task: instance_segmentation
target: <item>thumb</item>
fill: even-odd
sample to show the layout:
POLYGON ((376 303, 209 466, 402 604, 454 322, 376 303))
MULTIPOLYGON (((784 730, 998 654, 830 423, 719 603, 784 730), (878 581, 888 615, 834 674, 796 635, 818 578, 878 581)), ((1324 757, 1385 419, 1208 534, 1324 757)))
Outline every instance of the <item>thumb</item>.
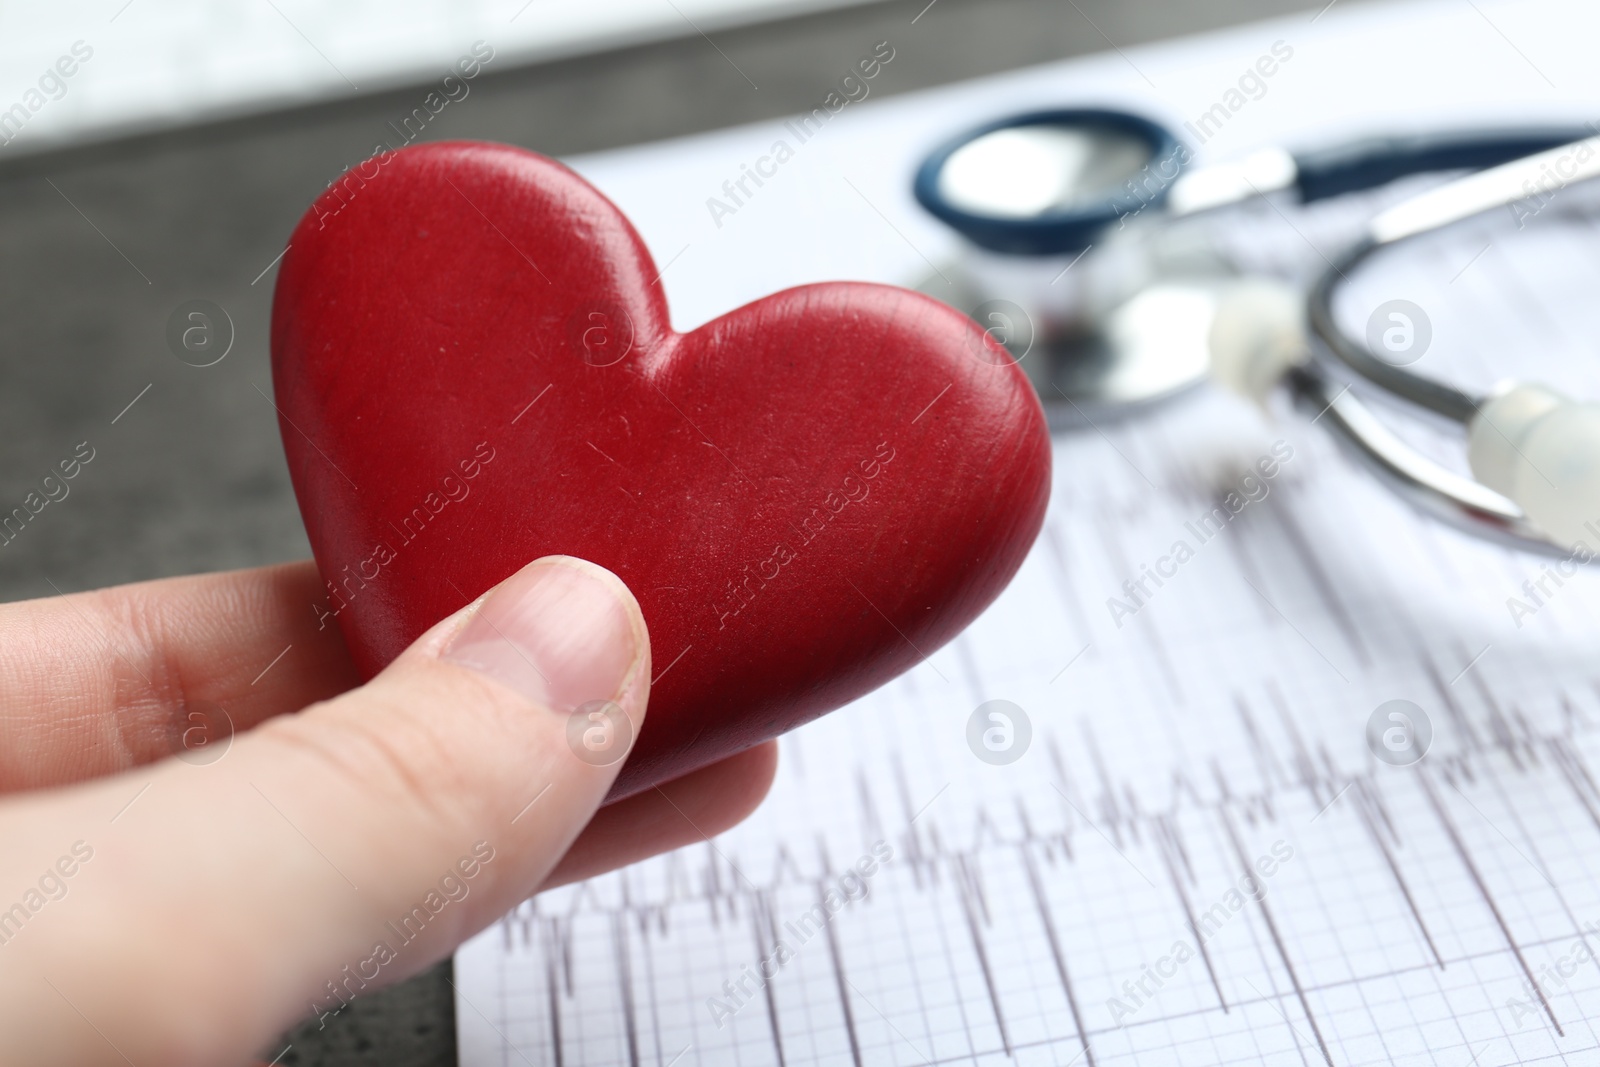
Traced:
POLYGON ((0 1032, 39 1034, 39 1046, 20 1062, 221 1062, 266 1043, 299 1018, 338 1010, 347 1001, 422 970, 529 895, 541 883, 601 803, 643 721, 650 675, 649 637, 637 603, 618 578, 598 566, 571 557, 546 557, 527 566, 476 603, 438 624, 366 686, 239 736, 225 755, 202 767, 175 760, 73 790, 33 796, 0 808, 0 838, 20 842, 4 866, 47 869, 60 851, 79 841, 92 851, 62 897, 0 948, 0 1032))

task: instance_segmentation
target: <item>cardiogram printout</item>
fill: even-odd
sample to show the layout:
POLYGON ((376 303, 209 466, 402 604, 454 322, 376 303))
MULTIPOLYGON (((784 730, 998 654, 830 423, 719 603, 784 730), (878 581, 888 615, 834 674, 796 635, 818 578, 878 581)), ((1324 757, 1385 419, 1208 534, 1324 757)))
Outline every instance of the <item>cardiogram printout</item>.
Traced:
MULTIPOLYGON (((1309 414, 1275 405, 1271 417, 1209 389, 1154 412, 1057 434, 1052 501, 1043 534, 1011 587, 964 635, 885 688, 785 738, 773 795, 746 824, 706 843, 528 901, 456 956, 457 1024, 463 1065, 707 1065, 1302 1065, 1600 1063, 1600 579, 1588 568, 1490 546, 1418 517, 1342 455, 1309 414)), ((1432 346, 1418 367, 1480 389, 1511 373, 1600 396, 1600 234, 1573 196, 1520 229, 1502 217, 1402 251, 1351 280, 1336 309, 1357 333, 1383 301, 1403 297, 1426 311, 1432 346)), ((1240 268, 1304 281, 1377 205, 1371 198, 1303 212, 1256 204, 1205 235, 1240 268)), ((1401 424, 1405 437, 1460 465, 1438 428, 1401 424)), ((932 249, 908 210, 888 208, 903 236, 932 249)))

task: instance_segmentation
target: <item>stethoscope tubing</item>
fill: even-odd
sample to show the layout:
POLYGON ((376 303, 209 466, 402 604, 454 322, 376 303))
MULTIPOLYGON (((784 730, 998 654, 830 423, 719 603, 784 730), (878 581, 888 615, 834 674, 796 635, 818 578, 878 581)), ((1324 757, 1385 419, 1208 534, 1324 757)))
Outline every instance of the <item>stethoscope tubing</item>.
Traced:
POLYGON ((1469 394, 1449 384, 1379 359, 1364 343, 1339 329, 1332 307, 1338 287, 1354 269, 1378 251, 1526 198, 1529 180, 1569 162, 1559 175, 1565 185, 1600 177, 1600 135, 1573 141, 1463 177, 1391 207, 1372 220, 1365 234, 1329 263, 1312 286, 1306 300, 1306 321, 1314 358, 1289 372, 1288 381, 1298 401, 1328 425, 1356 455, 1411 503, 1468 531, 1528 551, 1554 556, 1570 556, 1570 548, 1557 545, 1533 524, 1516 503, 1480 483, 1440 466, 1401 441, 1329 372, 1338 366, 1406 401, 1467 427, 1489 398, 1469 394))
POLYGON ((1443 467, 1404 443, 1349 387, 1330 374, 1326 364, 1315 360, 1289 370, 1286 381, 1297 406, 1315 423, 1326 426, 1344 450, 1415 508, 1466 532, 1506 546, 1553 557, 1569 556, 1570 550, 1554 544, 1530 522, 1517 504, 1474 480, 1443 467))
MULTIPOLYGON (((1166 210, 1175 186, 1208 168, 1191 169, 1193 151, 1166 126, 1142 115, 1113 108, 1074 107, 1036 110, 987 122, 945 142, 929 152, 913 178, 913 195, 925 209, 964 236, 972 244, 987 251, 1020 256, 1070 255, 1090 248, 1108 228, 1131 216, 1166 210), (1027 218, 980 214, 950 202, 941 189, 940 176, 953 155, 977 139, 1005 130, 1047 126, 1082 129, 1109 128, 1144 141, 1149 153, 1148 163, 1138 174, 1091 206, 1054 210, 1027 218)), ((1453 131, 1358 139, 1331 148, 1275 153, 1284 160, 1277 186, 1262 188, 1248 180, 1239 186, 1239 197, 1292 188, 1299 201, 1305 203, 1374 188, 1409 175, 1460 169, 1479 170, 1580 140, 1593 131, 1578 126, 1453 131)), ((1238 201, 1226 198, 1213 206, 1222 207, 1238 201)))
POLYGON ((1306 300, 1307 327, 1311 335, 1328 354, 1369 382, 1417 406, 1465 426, 1477 412, 1483 401, 1449 384, 1391 364, 1379 358, 1361 341, 1351 337, 1338 327, 1334 317, 1333 300, 1338 286, 1366 260, 1386 245, 1366 236, 1332 260, 1312 285, 1306 300))

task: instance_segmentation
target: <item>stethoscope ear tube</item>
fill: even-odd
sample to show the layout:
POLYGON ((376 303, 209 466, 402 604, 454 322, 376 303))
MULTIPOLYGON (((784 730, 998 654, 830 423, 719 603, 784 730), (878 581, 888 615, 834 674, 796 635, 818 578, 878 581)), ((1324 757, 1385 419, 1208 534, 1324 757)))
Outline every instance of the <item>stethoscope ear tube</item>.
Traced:
POLYGON ((1337 326, 1332 308, 1333 296, 1339 284, 1383 245, 1368 236, 1331 262, 1312 286, 1306 305, 1307 322, 1311 335, 1327 352, 1368 381, 1422 408, 1464 425, 1478 410, 1479 400, 1450 385, 1391 364, 1377 357, 1362 340, 1351 338, 1337 326))
POLYGON ((1461 178, 1390 208, 1372 220, 1367 235, 1329 265, 1308 293, 1306 316, 1314 354, 1332 358, 1362 378, 1422 408, 1456 421, 1468 429, 1475 480, 1458 475, 1432 462, 1399 440, 1344 387, 1336 388, 1325 366, 1314 360, 1291 371, 1289 381, 1296 394, 1394 488, 1414 504, 1471 531, 1530 551, 1577 557, 1574 543, 1591 535, 1590 527, 1600 512, 1600 407, 1577 404, 1541 387, 1511 382, 1492 397, 1472 396, 1448 384, 1386 362, 1338 327, 1331 307, 1337 286, 1353 269, 1380 249, 1519 201, 1545 173, 1556 171, 1565 184, 1600 177, 1599 136, 1550 149, 1461 178), (1508 420, 1523 396, 1539 400, 1508 438, 1508 420), (1524 450, 1536 442, 1545 461, 1537 468, 1524 450), (1560 482, 1553 482, 1543 467, 1555 472, 1560 482))
POLYGON ((1350 386, 1337 384, 1324 367, 1313 361, 1290 370, 1287 380, 1298 407, 1318 423, 1326 425, 1347 451, 1406 501, 1423 512, 1467 532, 1507 546, 1550 556, 1564 556, 1569 552, 1549 539, 1513 501, 1476 481, 1441 466, 1401 441, 1351 390, 1350 386))
POLYGON ((1360 264, 1381 249, 1524 199, 1545 173, 1554 170, 1566 184, 1600 177, 1600 136, 1569 143, 1462 177, 1388 208, 1373 219, 1365 235, 1327 265, 1310 290, 1307 300, 1307 322, 1311 335, 1330 354, 1365 379, 1425 409, 1465 425, 1477 414, 1485 398, 1472 396, 1448 384, 1389 363, 1375 356, 1362 340, 1347 336, 1335 322, 1332 305, 1337 286, 1360 264))
POLYGON ((1294 151, 1293 156, 1297 171, 1296 186, 1303 204, 1370 189, 1410 175, 1457 170, 1479 171, 1578 141, 1589 131, 1574 127, 1441 133, 1369 138, 1320 149, 1294 151))

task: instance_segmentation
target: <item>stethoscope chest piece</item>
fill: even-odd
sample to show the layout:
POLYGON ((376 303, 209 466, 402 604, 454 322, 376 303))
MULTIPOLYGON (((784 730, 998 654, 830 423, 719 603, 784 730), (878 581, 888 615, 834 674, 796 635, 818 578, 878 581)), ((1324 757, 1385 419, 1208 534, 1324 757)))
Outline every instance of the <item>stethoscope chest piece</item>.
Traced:
POLYGON ((1201 276, 1119 287, 1128 299, 1112 299, 1088 272, 1116 256, 1090 252, 1148 208, 1159 208, 1186 158, 1183 147, 1166 129, 1137 115, 1088 108, 1039 111, 980 127, 932 152, 917 173, 913 191, 923 207, 958 231, 969 247, 960 262, 929 276, 918 288, 970 314, 1017 359, 1037 388, 1054 425, 1114 418, 1189 389, 1207 377, 1205 342, 1215 287, 1201 276))

